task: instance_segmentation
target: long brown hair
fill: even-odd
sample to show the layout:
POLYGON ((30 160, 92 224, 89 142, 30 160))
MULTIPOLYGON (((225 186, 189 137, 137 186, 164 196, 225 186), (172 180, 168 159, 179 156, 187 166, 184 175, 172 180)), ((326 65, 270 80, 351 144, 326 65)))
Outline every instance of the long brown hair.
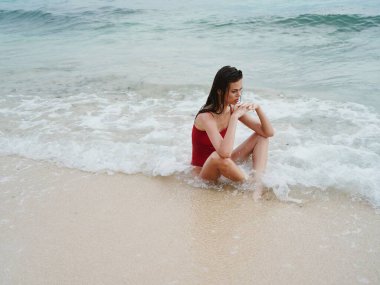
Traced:
POLYGON ((211 112, 217 114, 221 114, 224 109, 225 105, 225 95, 228 89, 230 83, 238 81, 243 78, 242 71, 230 66, 223 66, 216 74, 209 95, 205 103, 197 114, 197 117, 200 113, 211 112))

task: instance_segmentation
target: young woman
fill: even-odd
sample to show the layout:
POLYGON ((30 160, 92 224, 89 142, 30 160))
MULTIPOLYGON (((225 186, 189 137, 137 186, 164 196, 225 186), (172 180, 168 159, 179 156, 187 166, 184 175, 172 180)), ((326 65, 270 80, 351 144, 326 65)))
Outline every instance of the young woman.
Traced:
POLYGON ((243 76, 241 71, 229 66, 224 66, 217 72, 209 95, 205 104, 200 110, 196 116, 192 131, 192 164, 201 178, 206 180, 215 181, 222 175, 234 181, 243 181, 248 178, 236 163, 248 159, 252 154, 252 165, 254 172, 253 180, 255 184, 254 200, 261 198, 263 187, 261 182, 261 178, 266 166, 268 151, 269 137, 273 136, 274 131, 269 121, 260 106, 254 103, 240 103, 240 99, 242 92, 242 80, 243 76), (241 144, 237 148, 233 149, 235 138, 236 127, 239 120, 254 132, 241 144), (255 119, 248 114, 251 111, 256 112, 259 120, 255 119))

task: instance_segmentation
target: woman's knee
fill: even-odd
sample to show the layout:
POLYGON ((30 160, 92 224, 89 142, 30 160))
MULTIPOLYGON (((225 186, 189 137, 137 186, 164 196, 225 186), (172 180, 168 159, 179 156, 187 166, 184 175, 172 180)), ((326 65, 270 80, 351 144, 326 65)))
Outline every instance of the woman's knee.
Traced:
POLYGON ((233 160, 230 158, 221 158, 221 159, 219 163, 219 168, 220 170, 225 172, 226 171, 230 169, 234 164, 233 160))
POLYGON ((221 169, 226 169, 231 166, 232 163, 234 163, 232 159, 230 158, 223 158, 215 151, 210 155, 210 159, 214 162, 213 163, 217 164, 218 168, 221 169))
POLYGON ((211 161, 221 174, 230 179, 236 181, 242 181, 247 178, 246 177, 244 173, 238 169, 234 161, 230 158, 222 158, 215 150, 210 156, 211 161))

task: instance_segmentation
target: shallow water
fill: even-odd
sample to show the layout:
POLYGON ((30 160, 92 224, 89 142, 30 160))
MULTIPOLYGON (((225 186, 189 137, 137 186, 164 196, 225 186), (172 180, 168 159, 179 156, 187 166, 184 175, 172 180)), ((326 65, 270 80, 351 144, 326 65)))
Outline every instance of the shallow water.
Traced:
MULTIPOLYGON (((35 159, 49 160, 65 166, 84 170, 183 176, 187 179, 191 150, 190 133, 194 115, 205 100, 214 75, 218 68, 227 64, 236 66, 244 71, 244 101, 256 101, 261 104, 276 129, 276 134, 272 141, 266 183, 281 196, 296 186, 313 187, 323 190, 334 188, 363 196, 375 205, 380 205, 379 177, 380 163, 380 56, 380 6, 377 1, 368 1, 364 4, 351 1, 322 1, 282 3, 278 1, 261 2, 251 1, 237 5, 229 2, 197 1, 183 4, 169 1, 125 3, 121 1, 106 2, 102 1, 91 2, 57 1, 52 2, 2 1, 0 5, 0 155, 14 154, 35 159)), ((238 129, 237 142, 241 141, 250 133, 242 127, 238 129)))

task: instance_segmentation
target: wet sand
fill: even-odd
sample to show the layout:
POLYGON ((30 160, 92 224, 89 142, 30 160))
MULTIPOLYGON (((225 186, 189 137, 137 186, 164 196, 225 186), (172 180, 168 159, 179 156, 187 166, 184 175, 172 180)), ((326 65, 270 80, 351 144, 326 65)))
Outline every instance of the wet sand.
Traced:
POLYGON ((380 284, 380 214, 365 202, 353 200, 349 195, 338 193, 326 193, 310 190, 308 194, 296 193, 296 197, 304 201, 301 205, 281 202, 269 194, 263 201, 256 203, 252 200, 252 194, 228 189, 221 191, 194 188, 173 177, 149 177, 141 175, 109 174, 93 174, 17 157, 0 157, 0 284, 380 284))

